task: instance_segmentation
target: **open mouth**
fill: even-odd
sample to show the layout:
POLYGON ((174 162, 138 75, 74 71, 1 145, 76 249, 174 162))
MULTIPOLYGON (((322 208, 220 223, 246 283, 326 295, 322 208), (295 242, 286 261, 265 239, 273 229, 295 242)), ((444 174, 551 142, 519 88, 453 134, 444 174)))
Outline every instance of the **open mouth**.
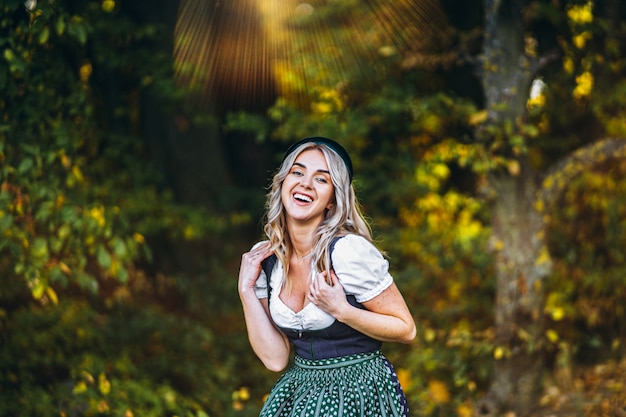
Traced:
POLYGON ((312 198, 306 195, 299 193, 295 193, 293 196, 294 199, 298 201, 307 203, 311 203, 313 200, 312 198))

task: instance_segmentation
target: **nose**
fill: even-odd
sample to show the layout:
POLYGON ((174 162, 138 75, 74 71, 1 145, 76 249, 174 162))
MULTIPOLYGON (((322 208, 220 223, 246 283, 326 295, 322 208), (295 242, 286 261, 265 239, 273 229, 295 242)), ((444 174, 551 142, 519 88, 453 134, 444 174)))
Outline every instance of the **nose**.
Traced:
POLYGON ((312 183, 313 177, 308 175, 303 175, 301 178, 300 184, 305 187, 308 188, 310 188, 312 183))

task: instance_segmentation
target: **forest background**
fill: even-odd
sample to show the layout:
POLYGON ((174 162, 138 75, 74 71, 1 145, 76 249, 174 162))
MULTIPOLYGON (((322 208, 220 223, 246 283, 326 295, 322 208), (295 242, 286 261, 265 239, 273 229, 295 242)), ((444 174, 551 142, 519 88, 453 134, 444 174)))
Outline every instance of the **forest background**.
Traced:
POLYGON ((418 340, 410 346, 386 345, 385 352, 397 367, 415 416, 625 415, 626 292, 626 65, 626 7, 618 0, 596 1, 357 1, 137 1, 2 0, 0 27, 0 416, 255 416, 277 376, 263 369, 248 345, 236 288, 239 258, 261 235, 265 190, 287 144, 308 135, 327 135, 346 145, 354 159, 357 191, 379 246, 388 253, 393 274, 418 322, 418 340))

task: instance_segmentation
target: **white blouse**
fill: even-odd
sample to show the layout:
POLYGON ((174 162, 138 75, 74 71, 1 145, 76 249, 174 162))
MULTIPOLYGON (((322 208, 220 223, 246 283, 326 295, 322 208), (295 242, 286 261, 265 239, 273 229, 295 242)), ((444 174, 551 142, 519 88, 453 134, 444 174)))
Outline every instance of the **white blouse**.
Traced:
MULTIPOLYGON (((332 264, 334 270, 347 295, 354 295, 357 301, 361 303, 372 299, 389 287, 394 281, 388 270, 389 264, 376 247, 366 239, 357 235, 350 234, 345 236, 337 241, 331 256, 332 264)), ((275 323, 280 327, 298 330, 317 330, 326 328, 334 322, 335 318, 312 303, 308 303, 301 311, 295 312, 285 305, 279 297, 284 280, 282 264, 278 259, 271 274, 271 286, 270 313, 275 323)), ((258 298, 267 298, 267 276, 262 270, 255 286, 255 292, 258 298)), ((317 272, 313 264, 310 280, 317 276, 317 272)))

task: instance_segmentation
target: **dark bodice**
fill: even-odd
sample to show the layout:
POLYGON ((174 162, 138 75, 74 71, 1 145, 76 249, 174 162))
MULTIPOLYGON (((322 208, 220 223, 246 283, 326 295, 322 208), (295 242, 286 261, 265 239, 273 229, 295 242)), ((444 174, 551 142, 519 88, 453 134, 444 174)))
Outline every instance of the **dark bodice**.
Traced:
MULTIPOLYGON (((287 336, 292 343, 297 355, 305 359, 317 360, 362 353, 372 352, 381 349, 382 343, 352 328, 345 324, 335 320, 332 325, 324 329, 308 331, 280 328, 287 336)), ((268 303, 271 298, 271 292, 270 277, 276 261, 276 255, 272 255, 262 262, 262 267, 267 277, 268 303)), ((354 295, 347 295, 347 299, 350 304, 361 309, 366 309, 363 305, 357 301, 354 295)), ((335 238, 330 246, 331 253, 339 237, 335 238)))
MULTIPOLYGON (((345 324, 336 320, 332 325, 324 329, 309 331, 303 331, 281 328, 281 329, 287 336, 294 346, 296 354, 303 358, 315 360, 375 351, 380 349, 382 344, 381 342, 363 334, 345 324)), ((348 294, 347 298, 350 304, 361 309, 365 309, 362 305, 356 301, 354 296, 348 294)))

